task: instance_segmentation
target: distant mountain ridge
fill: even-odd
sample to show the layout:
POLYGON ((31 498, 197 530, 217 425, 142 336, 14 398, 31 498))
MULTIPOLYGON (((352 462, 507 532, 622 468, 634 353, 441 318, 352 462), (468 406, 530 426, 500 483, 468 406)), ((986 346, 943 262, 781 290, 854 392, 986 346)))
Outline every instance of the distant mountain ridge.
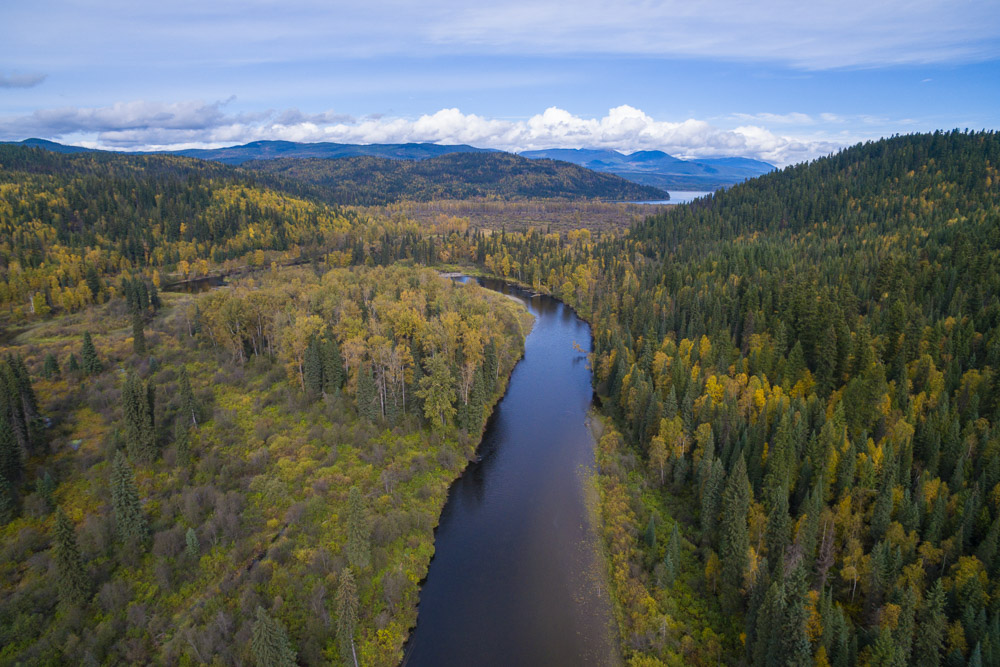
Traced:
MULTIPOLYGON (((549 159, 563 161, 602 173, 614 174, 632 182, 664 190, 711 190, 732 185, 774 170, 774 166, 762 161, 740 157, 709 158, 694 160, 684 160, 656 150, 636 152, 628 155, 614 150, 592 149, 545 149, 520 152, 521 156, 530 159, 549 159)), ((337 159, 359 157, 374 157, 398 160, 419 161, 454 153, 501 153, 494 149, 479 148, 464 144, 444 145, 428 143, 380 144, 303 143, 265 140, 242 145, 213 149, 187 149, 176 151, 158 151, 153 153, 190 157, 238 166, 251 161, 291 158, 337 159)), ((28 139, 18 143, 63 153, 84 152, 92 149, 64 145, 40 139, 28 139)))
POLYGON ((769 163, 741 157, 708 158, 696 160, 683 160, 661 151, 639 151, 628 155, 612 150, 578 149, 548 149, 544 150, 526 151, 519 154, 530 159, 548 158, 570 162, 596 171, 615 174, 634 182, 666 189, 712 190, 731 185, 772 171, 776 168, 769 163))

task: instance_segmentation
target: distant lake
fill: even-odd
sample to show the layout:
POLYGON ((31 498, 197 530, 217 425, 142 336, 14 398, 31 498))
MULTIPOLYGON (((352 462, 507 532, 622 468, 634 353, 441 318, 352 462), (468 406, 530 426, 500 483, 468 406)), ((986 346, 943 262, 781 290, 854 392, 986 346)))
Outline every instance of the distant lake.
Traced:
POLYGON ((670 200, 664 200, 632 201, 627 203, 642 204, 681 204, 688 203, 697 198, 711 194, 711 191, 669 191, 670 200))

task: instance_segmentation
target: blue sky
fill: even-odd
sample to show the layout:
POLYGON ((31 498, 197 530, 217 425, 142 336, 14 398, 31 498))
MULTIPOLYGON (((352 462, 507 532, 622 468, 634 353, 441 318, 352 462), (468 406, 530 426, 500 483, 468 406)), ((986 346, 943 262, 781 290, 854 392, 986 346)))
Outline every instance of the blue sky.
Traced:
POLYGON ((953 128, 1000 128, 1000 4, 994 0, 843 0, 838 2, 612 1, 495 1, 485 5, 447 0, 345 3, 311 0, 175 0, 163 3, 116 0, 8 0, 0 5, 0 140, 36 137, 120 150, 220 146, 261 139, 363 143, 418 141, 471 144, 513 150, 554 147, 605 147, 625 151, 660 149, 682 157, 742 155, 782 165, 809 159, 862 140, 898 133, 953 128))

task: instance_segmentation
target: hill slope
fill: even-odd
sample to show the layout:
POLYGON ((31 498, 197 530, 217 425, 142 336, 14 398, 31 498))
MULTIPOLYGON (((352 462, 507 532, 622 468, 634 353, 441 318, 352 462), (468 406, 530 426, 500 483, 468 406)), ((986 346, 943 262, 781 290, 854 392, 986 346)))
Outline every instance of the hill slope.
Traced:
POLYGON ((860 145, 812 163, 791 167, 649 218, 623 238, 604 240, 576 261, 573 247, 506 236, 507 248, 481 251, 524 269, 523 282, 545 281, 595 325, 595 376, 605 409, 621 432, 603 438, 598 452, 604 519, 625 657, 641 663, 653 655, 664 664, 998 664, 1000 643, 1000 334, 1000 134, 951 132, 899 137, 860 145))
POLYGON ((491 197, 509 199, 543 198, 621 200, 665 199, 668 195, 659 189, 635 184, 614 175, 595 172, 569 163, 550 160, 531 160, 507 153, 478 152, 474 153, 454 153, 419 161, 407 161, 373 157, 360 157, 335 160, 309 159, 287 159, 261 160, 244 163, 244 168, 282 177, 287 180, 308 184, 305 192, 339 204, 382 204, 400 200, 463 199, 491 197))

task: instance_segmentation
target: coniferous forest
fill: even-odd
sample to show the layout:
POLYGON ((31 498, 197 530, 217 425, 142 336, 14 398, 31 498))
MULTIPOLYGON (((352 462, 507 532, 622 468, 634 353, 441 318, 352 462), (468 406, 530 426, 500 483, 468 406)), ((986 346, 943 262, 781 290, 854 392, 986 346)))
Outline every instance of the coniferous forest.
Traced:
POLYGON ((514 302, 471 285, 453 284, 426 267, 463 267, 549 292, 569 304, 592 325, 599 527, 623 661, 632 665, 985 665, 1000 664, 1000 141, 995 132, 952 132, 891 137, 787 168, 646 218, 626 230, 547 231, 426 224, 331 206, 310 187, 190 159, 107 155, 61 156, 26 148, 0 147, 0 303, 5 329, 0 370, 0 572, 0 663, 347 664, 398 664, 449 483, 462 471, 521 351, 531 320, 514 302), (165 290, 172 281, 238 271, 225 288, 198 294, 165 290))

